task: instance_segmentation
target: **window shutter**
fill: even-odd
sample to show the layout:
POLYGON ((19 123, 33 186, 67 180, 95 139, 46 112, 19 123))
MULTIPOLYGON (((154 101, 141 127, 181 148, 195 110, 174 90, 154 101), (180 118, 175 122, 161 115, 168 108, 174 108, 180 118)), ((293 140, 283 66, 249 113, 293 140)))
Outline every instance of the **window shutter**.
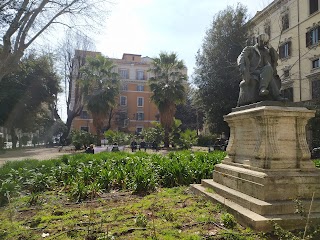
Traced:
POLYGON ((281 45, 279 48, 279 57, 282 58, 284 57, 284 45, 281 45))
POLYGON ((317 11, 318 11, 318 0, 309 0, 309 4, 310 10, 309 8, 310 12, 309 10, 310 14, 311 14, 317 11))
POLYGON ((318 42, 320 42, 320 26, 318 26, 318 42))
POLYGON ((311 31, 308 31, 306 34, 306 47, 309 47, 311 44, 311 31))
POLYGON ((291 56, 291 51, 292 43, 290 40, 288 43, 288 56, 291 56))
POLYGON ((144 120, 144 113, 141 114, 142 116, 141 120, 144 120))

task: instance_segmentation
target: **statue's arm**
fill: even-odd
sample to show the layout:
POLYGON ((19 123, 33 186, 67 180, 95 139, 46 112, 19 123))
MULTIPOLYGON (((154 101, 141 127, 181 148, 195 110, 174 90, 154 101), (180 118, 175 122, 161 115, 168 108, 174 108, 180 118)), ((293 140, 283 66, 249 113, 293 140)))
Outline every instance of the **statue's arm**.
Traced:
POLYGON ((251 49, 250 47, 245 47, 242 51, 240 55, 238 56, 237 63, 240 71, 244 79, 249 81, 250 76, 249 71, 250 64, 249 57, 249 56, 251 49))
POLYGON ((271 57, 271 63, 274 73, 274 75, 277 75, 277 69, 279 56, 277 52, 274 48, 270 46, 269 48, 269 52, 271 57))

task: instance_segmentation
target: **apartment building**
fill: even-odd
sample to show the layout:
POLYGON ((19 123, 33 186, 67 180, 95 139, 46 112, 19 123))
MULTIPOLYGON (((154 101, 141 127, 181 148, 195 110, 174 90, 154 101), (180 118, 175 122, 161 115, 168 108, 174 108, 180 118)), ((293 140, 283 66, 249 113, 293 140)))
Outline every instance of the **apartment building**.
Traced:
MULTIPOLYGON (((118 98, 118 106, 114 109, 111 124, 111 129, 116 130, 134 133, 140 133, 144 128, 152 127, 152 122, 159 121, 159 113, 157 107, 151 100, 152 93, 149 88, 148 84, 148 80, 151 76, 151 72, 148 72, 151 66, 152 59, 148 57, 141 57, 141 55, 135 54, 124 53, 122 59, 110 58, 114 63, 115 67, 114 71, 119 73, 121 85, 120 88, 120 94, 118 98)), ((96 133, 90 113, 84 108, 79 117, 77 117, 73 120, 72 129, 77 130, 84 130, 95 134, 96 133)), ((82 51, 83 52, 76 52, 76 56, 80 54, 81 56, 88 55, 87 53, 82 51)), ((91 55, 101 54, 96 52, 89 52, 89 55, 91 55)), ((75 88, 72 92, 73 95, 77 93, 75 88)))
POLYGON ((319 11, 320 0, 275 0, 265 8, 259 12, 250 20, 251 27, 251 43, 252 45, 258 35, 262 33, 267 33, 270 37, 270 42, 273 47, 278 50, 279 58, 277 70, 282 82, 282 91, 285 96, 295 102, 312 102, 312 100, 320 99, 320 48, 319 44, 320 38, 320 9, 319 11))
POLYGON ((151 68, 152 59, 148 57, 141 57, 141 55, 124 53, 122 59, 112 59, 112 60, 116 66, 116 70, 119 74, 121 82, 119 101, 116 116, 114 120, 113 129, 124 130, 132 133, 136 132, 137 133, 141 132, 145 128, 152 127, 152 122, 159 121, 159 112, 155 104, 151 100, 152 93, 149 88, 148 84, 148 80, 151 76, 151 73, 147 71, 151 68))

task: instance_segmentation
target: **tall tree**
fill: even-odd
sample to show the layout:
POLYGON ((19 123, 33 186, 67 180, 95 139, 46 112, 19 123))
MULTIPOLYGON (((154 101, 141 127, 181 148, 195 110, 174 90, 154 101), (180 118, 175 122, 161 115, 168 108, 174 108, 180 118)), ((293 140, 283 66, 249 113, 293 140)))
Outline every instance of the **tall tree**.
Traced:
POLYGON ((96 57, 87 57, 87 64, 80 69, 83 75, 80 83, 84 94, 87 108, 91 113, 93 119, 93 123, 96 129, 98 138, 98 144, 100 142, 102 131, 111 112, 116 103, 116 99, 119 94, 119 79, 118 74, 113 71, 115 66, 111 60, 101 55, 97 55, 96 57))
POLYGON ((0 125, 7 127, 10 131, 13 139, 13 145, 15 148, 16 134, 15 135, 16 129, 24 131, 33 131, 39 128, 41 122, 44 123, 43 119, 50 119, 45 123, 54 123, 52 115, 54 105, 56 101, 58 92, 60 91, 59 84, 60 79, 54 69, 52 60, 50 56, 40 56, 30 55, 23 59, 19 66, 19 70, 14 73, 10 74, 5 77, 5 81, 0 82, 0 125))
POLYGON ((97 1, 93 0, 72 0, 68 1, 62 0, 51 1, 47 0, 39 0, 35 1, 25 0, 5 0, 0 3, 0 34, 3 35, 3 41, 2 48, 0 51, 0 82, 2 81, 3 77, 16 69, 19 62, 25 51, 37 38, 54 25, 58 24, 72 28, 78 28, 81 26, 85 26, 92 29, 94 24, 95 26, 101 25, 101 19, 106 0, 97 1))
POLYGON ((225 132, 228 133, 229 129, 227 125, 223 120, 223 116, 229 113, 232 107, 236 107, 239 90, 239 83, 241 79, 236 62, 237 57, 241 52, 245 45, 247 37, 247 28, 250 27, 246 24, 247 18, 247 8, 239 3, 235 8, 228 6, 225 10, 221 11, 214 16, 210 29, 207 31, 201 47, 196 56, 196 67, 194 77, 194 81, 199 90, 199 95, 206 114, 206 117, 211 131, 217 133, 225 132))
POLYGON ((197 130, 198 134, 198 130, 202 129, 203 123, 204 118, 203 111, 200 104, 197 103, 196 98, 196 93, 195 89, 188 89, 187 94, 186 103, 177 105, 177 110, 175 116, 175 118, 181 120, 181 124, 182 123, 180 127, 182 131, 189 129, 193 130, 197 130))
POLYGON ((64 78, 64 88, 67 111, 66 129, 61 138, 64 140, 68 137, 73 119, 81 114, 84 106, 84 101, 83 96, 82 85, 78 84, 77 81, 82 78, 82 72, 78 70, 85 65, 86 61, 86 56, 90 54, 95 48, 93 43, 89 37, 80 32, 69 30, 66 33, 65 38, 59 49, 58 53, 61 58, 60 62, 60 66, 62 74, 64 78))
POLYGON ((155 103, 159 110, 160 114, 160 122, 163 127, 165 131, 164 142, 165 147, 169 147, 169 134, 173 125, 175 112, 176 112, 176 105, 185 101, 185 87, 183 82, 187 80, 187 76, 182 72, 186 67, 183 61, 178 59, 177 53, 171 53, 161 52, 158 57, 154 58, 152 66, 150 70, 155 76, 150 78, 149 81, 150 88, 153 93, 151 100, 155 103))

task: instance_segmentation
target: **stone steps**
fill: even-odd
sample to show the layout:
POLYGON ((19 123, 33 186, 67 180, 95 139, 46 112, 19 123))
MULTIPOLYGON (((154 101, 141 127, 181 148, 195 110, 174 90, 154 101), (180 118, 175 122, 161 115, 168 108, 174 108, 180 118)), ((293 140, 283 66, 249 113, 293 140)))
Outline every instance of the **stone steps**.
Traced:
MULTIPOLYGON (((215 203, 219 203, 227 208, 227 210, 235 216, 240 224, 247 226, 258 231, 271 231, 273 228, 273 222, 279 224, 284 228, 290 230, 299 228, 303 229, 306 223, 306 219, 297 214, 290 213, 286 214, 285 212, 294 207, 294 203, 289 201, 285 201, 282 203, 269 203, 249 196, 216 183, 215 183, 210 179, 204 179, 201 184, 192 184, 191 189, 194 193, 202 195, 207 199, 215 203), (260 209, 261 213, 267 209, 272 210, 264 215, 255 212, 256 209, 260 209), (275 212, 277 208, 282 208, 286 210, 281 212, 284 214, 279 214, 275 212), (284 207, 287 203, 290 207, 284 207), (224 193, 223 197, 220 193, 224 193)), ((310 214, 310 222, 313 224, 320 224, 320 213, 314 212, 310 214)))

